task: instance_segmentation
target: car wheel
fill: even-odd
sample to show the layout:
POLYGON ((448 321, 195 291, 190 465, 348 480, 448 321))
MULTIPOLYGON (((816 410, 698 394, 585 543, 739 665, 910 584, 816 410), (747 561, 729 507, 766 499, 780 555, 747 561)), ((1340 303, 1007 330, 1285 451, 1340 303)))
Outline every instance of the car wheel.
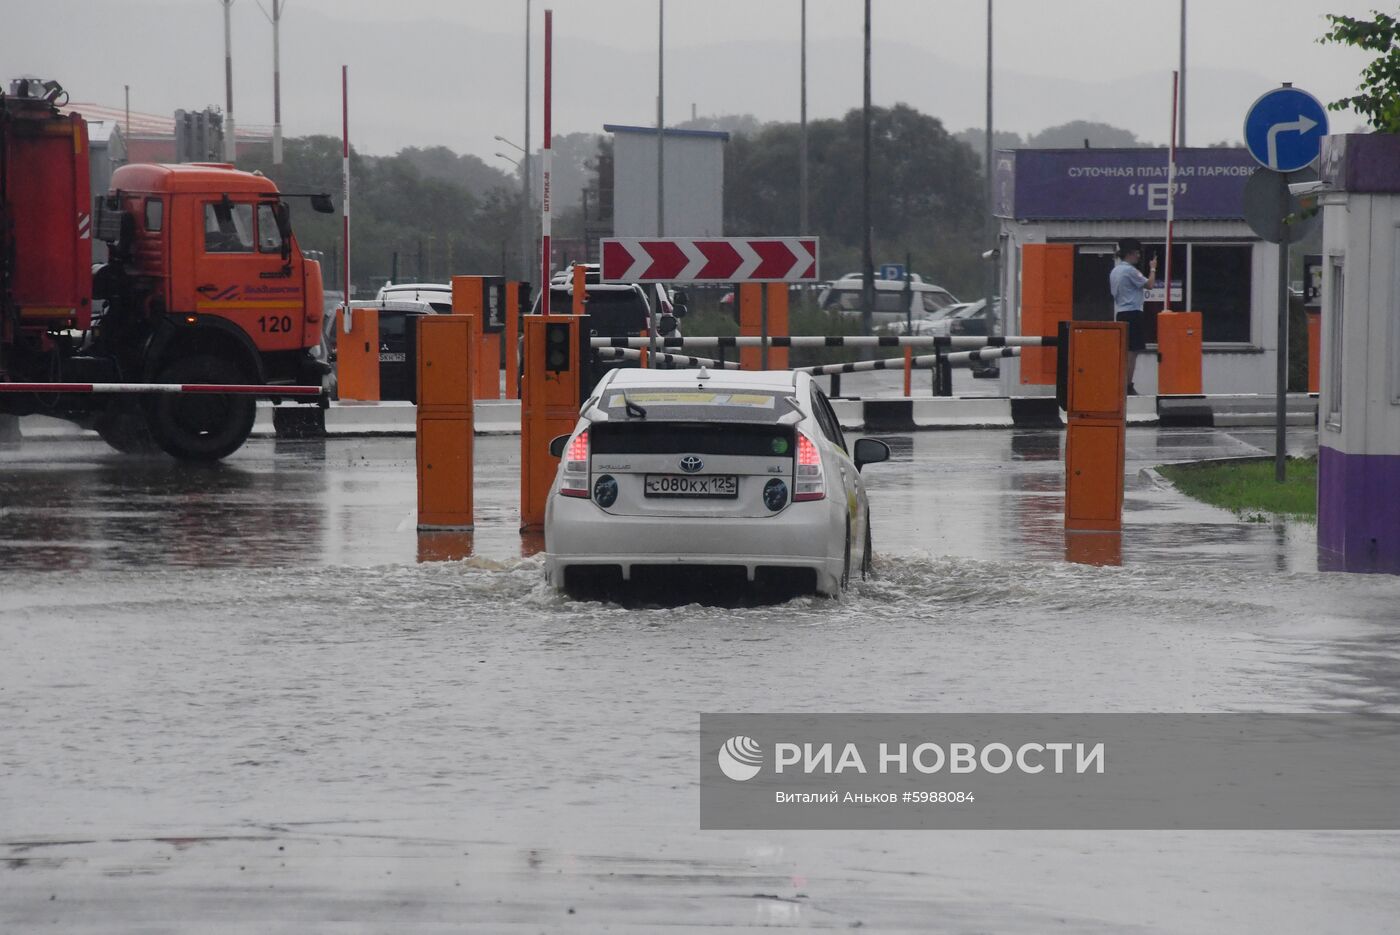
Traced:
POLYGON ((867 510, 865 529, 865 542, 861 568, 861 576, 863 580, 868 579, 873 576, 873 560, 872 537, 868 511, 867 510))
POLYGON ((849 586, 851 566, 851 548, 850 521, 848 516, 846 523, 843 570, 840 583, 840 589, 844 592, 849 586))

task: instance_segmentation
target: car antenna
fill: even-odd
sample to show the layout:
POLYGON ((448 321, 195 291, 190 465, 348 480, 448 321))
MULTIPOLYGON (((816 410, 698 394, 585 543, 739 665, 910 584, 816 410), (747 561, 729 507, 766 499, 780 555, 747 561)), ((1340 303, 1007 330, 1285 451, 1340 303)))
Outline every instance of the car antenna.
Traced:
POLYGON ((625 412, 628 417, 634 416, 644 419, 647 417, 647 410, 641 406, 631 401, 627 396, 624 390, 620 392, 624 403, 625 412))

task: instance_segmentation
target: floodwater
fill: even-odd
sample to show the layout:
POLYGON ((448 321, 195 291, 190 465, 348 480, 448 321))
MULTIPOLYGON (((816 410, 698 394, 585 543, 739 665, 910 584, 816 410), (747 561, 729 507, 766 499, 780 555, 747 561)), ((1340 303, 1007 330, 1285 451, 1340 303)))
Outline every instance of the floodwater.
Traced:
POLYGON ((1400 928, 1400 835, 1383 833, 1211 832, 699 832, 697 720, 701 711, 1392 711, 1400 710, 1400 582, 1393 578, 1318 573, 1308 524, 1242 523, 1134 473, 1161 461, 1259 452, 1269 434, 1130 429, 1126 526, 1120 545, 1090 550, 1103 565, 1067 563, 1057 432, 924 432, 895 445, 900 461, 868 468, 879 575, 839 602, 806 597, 771 607, 636 607, 568 601, 543 586, 540 559, 515 529, 516 439, 478 439, 477 533, 426 542, 413 531, 412 440, 255 443, 224 466, 201 471, 114 456, 91 442, 35 443, 0 458, 0 931, 96 932, 678 931, 768 927, 979 932, 1373 932, 1400 928))

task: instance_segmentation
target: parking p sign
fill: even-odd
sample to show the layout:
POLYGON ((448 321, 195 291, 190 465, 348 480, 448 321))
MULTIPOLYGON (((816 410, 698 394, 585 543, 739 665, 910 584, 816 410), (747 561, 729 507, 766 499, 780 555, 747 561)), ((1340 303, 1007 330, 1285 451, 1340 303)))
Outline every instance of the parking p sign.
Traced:
POLYGON ((1285 86, 1267 92, 1255 101, 1245 117, 1244 134, 1246 145, 1254 159, 1266 168, 1280 172, 1291 172, 1311 164, 1319 156, 1322 137, 1328 133, 1328 121, 1325 108, 1313 95, 1291 86, 1285 86))

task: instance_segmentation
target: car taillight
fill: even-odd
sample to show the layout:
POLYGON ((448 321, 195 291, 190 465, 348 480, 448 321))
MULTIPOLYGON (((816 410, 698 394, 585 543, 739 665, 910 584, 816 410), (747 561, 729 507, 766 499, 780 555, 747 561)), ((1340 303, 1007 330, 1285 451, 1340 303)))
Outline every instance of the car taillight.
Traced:
POLYGON ((563 472, 559 493, 565 496, 588 498, 590 494, 588 484, 589 441, 587 428, 572 439, 567 446, 563 459, 563 472))
POLYGON ((825 485, 820 453, 815 444, 805 433, 799 432, 795 484, 793 498, 794 502, 817 500, 825 498, 825 485))

